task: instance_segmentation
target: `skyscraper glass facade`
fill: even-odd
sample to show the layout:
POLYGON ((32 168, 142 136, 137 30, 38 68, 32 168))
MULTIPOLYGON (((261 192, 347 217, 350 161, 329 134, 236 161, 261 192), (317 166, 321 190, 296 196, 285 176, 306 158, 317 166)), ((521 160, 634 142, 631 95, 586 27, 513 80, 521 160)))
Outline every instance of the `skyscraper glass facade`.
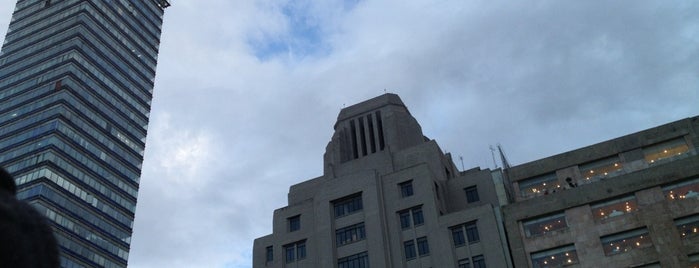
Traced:
POLYGON ((13 174, 19 187, 18 197, 27 200, 51 220, 61 251, 62 267, 125 267, 127 263, 143 157, 164 9, 170 4, 164 0, 18 0, 0 55, 0 164, 13 174))

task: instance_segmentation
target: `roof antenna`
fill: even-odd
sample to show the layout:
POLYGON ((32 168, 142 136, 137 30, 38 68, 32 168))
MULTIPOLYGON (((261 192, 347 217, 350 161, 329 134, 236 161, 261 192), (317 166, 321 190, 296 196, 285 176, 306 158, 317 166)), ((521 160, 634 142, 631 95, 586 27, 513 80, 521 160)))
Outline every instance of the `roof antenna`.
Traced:
POLYGON ((385 93, 386 95, 387 91, 384 87, 384 95, 385 93))
POLYGON ((495 150, 496 152, 495 147, 494 149, 492 145, 489 145, 489 148, 491 152, 492 158, 495 168, 496 170, 498 167, 495 157, 495 150))
POLYGON ((459 158, 461 162, 462 167, 462 171, 465 170, 464 167, 463 157, 460 155, 459 158))

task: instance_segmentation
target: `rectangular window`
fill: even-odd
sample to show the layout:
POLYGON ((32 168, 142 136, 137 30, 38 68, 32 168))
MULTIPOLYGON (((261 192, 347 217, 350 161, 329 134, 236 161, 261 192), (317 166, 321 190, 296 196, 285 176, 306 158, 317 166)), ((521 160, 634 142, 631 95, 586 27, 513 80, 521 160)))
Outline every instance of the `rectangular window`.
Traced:
POLYGON ((412 180, 411 180, 404 182, 399 184, 399 185, 401 192, 401 197, 408 197, 413 195, 413 191, 412 180))
POLYGON ((401 228, 404 229, 410 228, 411 224, 411 215, 412 217, 412 225, 417 226, 424 224, 424 219, 423 214, 421 209, 421 205, 409 209, 403 210, 398 212, 401 228))
POLYGON ((273 246, 270 246, 266 247, 266 262, 268 263, 273 261, 273 246))
POLYGON ((339 246, 345 245, 353 242, 358 241, 365 239, 365 231, 364 222, 336 230, 336 245, 339 246))
POLYGON ((466 195, 467 201, 467 203, 471 203, 480 201, 478 193, 477 186, 472 186, 464 189, 466 195))
POLYGON ((470 261, 467 257, 466 259, 462 259, 458 261, 458 268, 471 268, 470 261))
POLYGON ((699 214, 695 214, 686 217, 680 218, 675 220, 675 224, 680 234, 683 239, 699 235, 699 214))
POLYGON ((690 198, 699 199, 699 177, 693 179, 676 183, 666 186, 662 188, 667 200, 673 201, 685 199, 690 198))
POLYGON ((550 232, 567 228, 567 224, 564 212, 561 212, 556 214, 530 219, 522 222, 526 237, 538 236, 550 232))
POLYGON ((556 267, 560 267, 579 263, 579 262, 576 250, 573 244, 566 246, 555 248, 533 253, 531 254, 532 266, 534 268, 556 267))
POLYGON ((633 230, 615 234, 606 236, 600 238, 603 248, 605 255, 609 256, 622 253, 638 248, 643 248, 647 247, 652 246, 652 242, 648 234, 648 230, 645 228, 642 228, 633 230))
POLYGON ((465 245, 465 239, 463 225, 460 225, 455 227, 451 227, 452 236, 454 245, 455 247, 459 247, 465 245))
POLYGON ((554 192, 561 187, 556 176, 555 172, 523 180, 519 182, 519 186, 520 192, 522 198, 531 198, 536 196, 549 194, 554 192))
MULTIPOLYGON (((623 171, 621 162, 618 156, 614 156, 612 157, 606 158, 586 163, 579 166, 579 169, 584 179, 580 183, 589 183, 595 181, 597 181, 601 179, 618 175, 623 171)), ((568 185, 572 187, 574 186, 568 185)))
POLYGON ((637 201, 634 195, 626 196, 603 202, 590 205, 593 216, 593 218, 597 220, 609 218, 622 215, 636 211, 638 207, 637 201))
POLYGON ((426 237, 422 237, 417 239, 418 254, 422 257, 422 256, 429 255, 429 245, 426 237))
POLYGON ((473 222, 465 224, 466 232, 469 243, 475 243, 480 241, 479 235, 477 227, 476 222, 473 222))
POLYGON ((288 231, 291 232, 296 231, 300 229, 300 215, 297 215, 289 218, 287 218, 288 226, 288 231))
POLYGON ((686 142, 683 137, 664 142, 647 147, 643 149, 644 157, 647 163, 653 164, 659 161, 667 160, 671 160, 675 158, 683 156, 689 152, 689 148, 686 142))
POLYGON ((369 268, 369 265, 368 256, 367 252, 363 252, 361 253, 342 258, 338 259, 338 268, 369 268))
POLYGON ((404 241, 404 251, 406 260, 410 260, 416 258, 415 245, 414 240, 404 241))
POLYGON ((285 254, 285 259, 286 263, 290 263, 295 261, 297 260, 301 260, 306 258, 306 247, 305 240, 303 240, 288 244, 283 246, 285 254))
POLYGON ((474 268, 486 268, 485 260, 483 255, 477 255, 479 256, 475 256, 471 259, 473 260, 473 264, 474 268))
POLYGON ((334 212, 335 218, 339 218, 362 210, 363 208, 361 192, 356 194, 333 201, 334 212))

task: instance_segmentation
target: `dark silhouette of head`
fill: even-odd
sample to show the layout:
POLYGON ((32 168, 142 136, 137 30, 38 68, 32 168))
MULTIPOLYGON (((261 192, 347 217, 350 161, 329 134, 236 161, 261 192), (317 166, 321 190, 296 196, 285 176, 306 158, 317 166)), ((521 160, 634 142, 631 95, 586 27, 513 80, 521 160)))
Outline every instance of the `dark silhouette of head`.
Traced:
POLYGON ((57 244, 51 228, 44 217, 31 206, 25 202, 16 199, 16 186, 13 178, 7 171, 0 167, 0 267, 35 268, 50 268, 59 267, 59 258, 57 244))

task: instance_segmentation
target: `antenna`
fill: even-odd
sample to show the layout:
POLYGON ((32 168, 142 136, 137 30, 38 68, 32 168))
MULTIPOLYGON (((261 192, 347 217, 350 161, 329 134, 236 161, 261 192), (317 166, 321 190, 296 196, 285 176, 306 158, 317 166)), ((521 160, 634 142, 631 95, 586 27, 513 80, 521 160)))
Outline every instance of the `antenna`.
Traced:
POLYGON ((459 158, 462 166, 462 171, 465 170, 464 165, 463 158, 460 154, 459 158))
POLYGON ((490 149, 493 162, 496 169, 498 168, 498 167, 495 157, 495 147, 494 149, 492 145, 489 145, 489 149, 490 149))
POLYGON ((510 167, 509 161, 507 159, 501 145, 498 142, 497 146, 501 159, 504 169, 509 169, 510 167))

